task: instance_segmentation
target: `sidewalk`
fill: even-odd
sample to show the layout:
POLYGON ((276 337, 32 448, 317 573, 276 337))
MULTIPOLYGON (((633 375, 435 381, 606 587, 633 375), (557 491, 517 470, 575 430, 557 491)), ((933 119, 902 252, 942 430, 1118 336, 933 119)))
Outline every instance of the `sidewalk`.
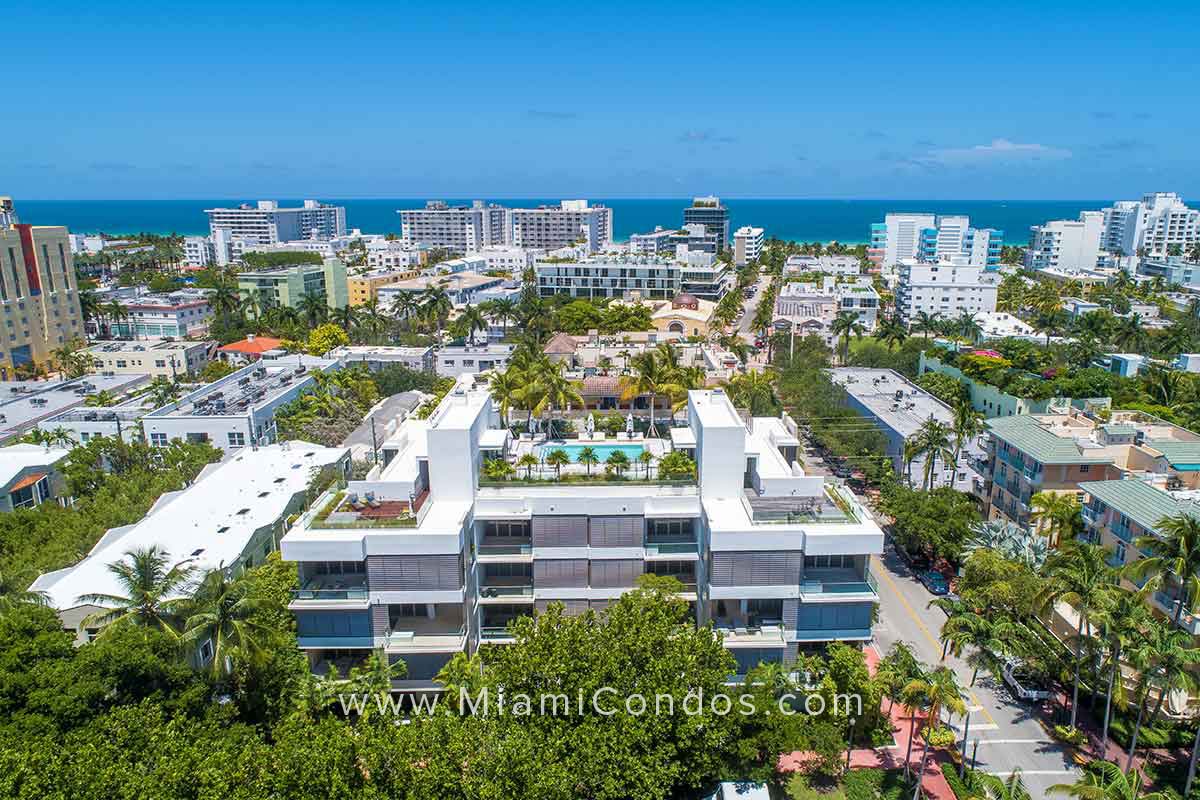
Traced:
MULTIPOLYGON (((914 718, 918 732, 924 718, 919 715, 914 716, 903 705, 890 703, 886 699, 881 702, 881 709, 886 706, 892 725, 894 744, 876 748, 859 748, 851 751, 849 761, 851 769, 860 768, 904 769, 914 718)), ((941 764, 950 760, 945 750, 937 749, 931 752, 922 779, 923 795, 932 800, 955 800, 955 795, 941 771, 941 764)), ((801 751, 781 755, 777 765, 778 772, 791 772, 802 768, 806 761, 807 754, 801 751)), ((920 739, 913 742, 909 767, 914 771, 919 769, 924 752, 924 741, 920 739)), ((872 644, 864 650, 868 667, 873 674, 881 657, 872 644)))

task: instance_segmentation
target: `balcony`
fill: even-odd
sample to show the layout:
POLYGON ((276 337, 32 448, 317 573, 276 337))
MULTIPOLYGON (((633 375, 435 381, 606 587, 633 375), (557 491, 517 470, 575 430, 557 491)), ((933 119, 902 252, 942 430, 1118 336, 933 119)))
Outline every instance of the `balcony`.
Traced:
POLYGON ((486 539, 479 546, 477 550, 478 557, 482 560, 502 561, 507 560, 524 560, 532 557, 532 546, 530 542, 501 544, 497 543, 489 543, 486 539))
POLYGON ((854 504, 842 497, 837 491, 827 488, 823 494, 809 497, 775 496, 760 496, 752 489, 747 489, 743 499, 750 517, 755 524, 856 524, 862 522, 859 511, 854 504))
MULTIPOLYGON (((436 620, 429 620, 427 625, 409 625, 389 631, 385 638, 385 648, 390 652, 410 653, 427 652, 451 652, 460 650, 464 647, 466 631, 462 625, 456 628, 450 627, 436 620)), ((404 619, 397 622, 409 622, 404 619)))
POLYGON ((713 629, 721 633, 724 645, 729 648, 750 647, 786 647, 786 640, 785 631, 781 622, 777 624, 739 625, 735 623, 718 620, 714 620, 713 629))
POLYGON ((1109 526, 1112 533, 1123 541, 1128 542, 1132 542, 1132 532, 1130 527, 1127 523, 1119 522, 1109 526))
POLYGON ((502 644, 513 643, 515 639, 507 627, 482 627, 480 630, 480 636, 481 642, 489 643, 502 644))
POLYGON ((531 580, 522 583, 514 582, 491 582, 478 588, 481 602, 533 602, 533 585, 531 580))
MULTIPOLYGON (((1157 591, 1153 596, 1155 602, 1163 612, 1173 620, 1179 601, 1166 591, 1157 591)), ((1178 621, 1178 626, 1193 635, 1200 635, 1200 618, 1195 614, 1185 607, 1178 621)))
POLYGON ((694 555, 698 553, 698 543, 694 540, 682 540, 678 541, 649 541, 644 545, 647 558, 659 556, 686 555, 694 555))
POLYGON ((347 573, 343 574, 325 574, 315 575, 307 579, 300 588, 291 591, 292 604, 333 603, 342 603, 350 607, 365 607, 368 600, 367 576, 362 573, 347 573))
POLYGON ((800 578, 800 595, 803 602, 843 602, 867 600, 878 602, 878 584, 872 573, 868 570, 863 577, 850 570, 832 570, 827 573, 810 573, 800 578))
MULTIPOLYGON (((361 496, 354 492, 330 491, 321 497, 304 516, 301 521, 305 528, 314 530, 413 527, 417 526, 417 518, 412 511, 408 501, 379 500, 367 495, 361 496)), ((416 506, 419 511, 424 496, 417 499, 416 506)))
POLYGON ((1099 526, 1103 513, 1085 505, 1081 510, 1082 519, 1085 526, 1099 526))

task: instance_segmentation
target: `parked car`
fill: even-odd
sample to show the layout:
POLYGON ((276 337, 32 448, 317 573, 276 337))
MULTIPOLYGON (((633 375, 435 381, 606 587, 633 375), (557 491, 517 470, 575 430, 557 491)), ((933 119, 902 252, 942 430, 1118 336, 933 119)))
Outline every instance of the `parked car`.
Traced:
POLYGON ((916 571, 927 569, 930 565, 929 559, 922 553, 913 553, 896 543, 895 550, 902 562, 912 569, 916 571))
POLYGON ((1018 699, 1034 702, 1048 699, 1051 695, 1049 688, 1041 683, 1031 671, 1019 661, 1009 659, 1002 668, 1002 678, 1018 699))
POLYGON ((923 572, 919 576, 920 580, 932 594, 941 596, 949 594, 949 583, 941 573, 934 570, 928 570, 923 572))

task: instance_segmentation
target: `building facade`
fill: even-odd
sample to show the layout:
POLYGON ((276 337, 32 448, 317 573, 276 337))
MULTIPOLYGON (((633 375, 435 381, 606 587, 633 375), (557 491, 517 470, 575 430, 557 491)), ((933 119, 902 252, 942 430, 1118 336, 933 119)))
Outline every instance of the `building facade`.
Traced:
POLYGON ((257 301, 260 312, 270 307, 285 306, 298 309, 303 298, 307 295, 315 295, 325 300, 328 307, 332 309, 345 307, 348 303, 348 279, 345 265, 340 259, 324 259, 323 264, 305 264, 266 270, 239 273, 237 277, 239 293, 253 298, 257 301))
POLYGON ((734 263, 738 266, 743 266, 758 259, 764 244, 764 229, 748 226, 743 226, 734 233, 734 263))
POLYGON ((428 201, 423 209, 412 209, 400 210, 402 238, 405 243, 412 245, 423 244, 463 254, 488 246, 505 244, 508 238, 506 234, 507 208, 477 200, 470 206, 450 206, 442 201, 428 201))
POLYGON ((1157 192, 1144 195, 1140 201, 1119 201, 1102 211, 1103 227, 1102 249, 1106 252, 1131 256, 1143 253, 1151 256, 1164 257, 1169 255, 1173 245, 1186 253, 1188 246, 1200 239, 1200 210, 1189 208, 1178 194, 1171 192, 1157 192))
POLYGON ((736 659, 738 674, 763 661, 792 662, 800 650, 836 640, 868 641, 877 593, 867 564, 882 548, 882 534, 866 510, 843 488, 803 474, 794 460, 798 439, 790 420, 762 417, 745 423, 721 391, 690 392, 685 426, 671 431, 674 446, 692 456, 698 465, 697 477, 640 481, 626 485, 557 484, 551 480, 515 483, 485 479, 482 466, 489 459, 510 457, 510 438, 483 383, 464 375, 427 420, 407 418, 383 446, 383 461, 361 481, 351 481, 342 500, 332 493, 312 508, 333 510, 325 516, 306 513, 281 541, 282 557, 298 564, 302 584, 290 606, 296 615, 300 645, 316 671, 361 661, 376 647, 407 664, 407 681, 394 688, 433 688, 432 679, 455 653, 513 641, 507 623, 560 602, 568 615, 606 608, 647 573, 676 578, 697 624, 713 624, 736 659), (368 511, 347 502, 350 492, 360 499, 369 491, 380 507, 368 511))
POLYGON ((536 264, 539 294, 544 297, 565 294, 578 298, 622 298, 636 291, 643 297, 651 299, 671 299, 680 293, 683 270, 679 264, 670 259, 651 257, 612 257, 599 256, 565 263, 544 261, 536 264))
POLYGON ((51 360, 53 351, 74 340, 83 338, 84 330, 72 253, 67 228, 59 226, 36 226, 19 223, 11 197, 0 197, 0 306, 3 319, 0 323, 0 379, 11 379, 21 369, 46 364, 51 360))
POLYGON ((872 224, 868 257, 877 269, 911 261, 930 263, 962 259, 967 265, 994 268, 999 265, 1004 232, 994 229, 978 229, 971 227, 969 217, 958 215, 941 216, 921 213, 888 213, 883 223, 872 224))
POLYGON ((718 251, 722 251, 729 246, 730 234, 730 222, 728 209, 722 205, 719 198, 714 196, 695 197, 691 205, 683 210, 683 222, 685 227, 691 224, 700 224, 704 225, 706 232, 716 238, 718 251))
POLYGON ((948 318, 964 313, 993 312, 996 307, 999 273, 981 266, 970 266, 955 262, 903 263, 898 268, 898 282, 895 294, 895 307, 904 322, 909 323, 921 313, 948 318))
POLYGON ((591 254, 601 250, 613 243, 613 224, 612 209, 601 205, 590 206, 587 200, 562 200, 558 206, 542 206, 530 209, 510 209, 507 216, 508 244, 525 249, 538 249, 548 251, 580 244, 591 254))
POLYGON ((1031 235, 1025 258, 1025 265, 1032 269, 1057 269, 1065 271, 1085 271, 1094 269, 1099 262, 1101 237, 1104 229, 1103 213, 1085 211, 1080 213, 1079 220, 1054 220, 1031 228, 1031 235))
POLYGON ((281 208, 277 201, 259 201, 253 206, 246 204, 233 208, 217 208, 204 210, 209 219, 210 236, 216 237, 218 231, 223 232, 223 238, 237 236, 249 238, 262 245, 274 245, 281 242, 305 239, 326 239, 345 235, 346 230, 345 207, 326 205, 314 200, 305 200, 300 208, 281 208))
POLYGON ((117 301, 124 307, 125 316, 110 320, 108 326, 111 336, 121 338, 148 338, 171 337, 181 338, 204 331, 214 316, 206 292, 199 290, 181 290, 174 292, 159 294, 141 294, 117 301))
POLYGON ((418 277, 420 271, 416 269, 400 269, 396 270, 377 270, 358 275, 352 275, 347 278, 348 299, 351 306, 360 306, 378 298, 378 290, 382 287, 418 277))
POLYGON ((209 361, 216 343, 200 341, 196 342, 168 340, 138 340, 134 341, 108 341, 94 342, 87 350, 94 371, 101 374, 140 374, 175 379, 199 373, 209 361))

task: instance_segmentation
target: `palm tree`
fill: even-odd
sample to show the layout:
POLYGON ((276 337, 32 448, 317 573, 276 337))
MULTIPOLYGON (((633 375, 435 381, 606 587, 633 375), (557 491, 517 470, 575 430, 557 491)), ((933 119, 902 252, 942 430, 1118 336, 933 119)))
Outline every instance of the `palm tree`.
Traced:
POLYGON ((84 350, 82 341, 78 339, 72 339, 59 348, 53 351, 52 360, 56 368, 64 377, 72 379, 81 377, 89 372, 92 367, 92 360, 84 350))
POLYGON ((533 405, 532 412, 537 415, 548 414, 547 433, 553 438, 554 409, 565 410, 571 406, 584 406, 584 402, 576 384, 565 377, 565 362, 551 363, 547 361, 540 364, 530 391, 538 397, 537 403, 533 405))
POLYGON ((358 315, 355 308, 348 304, 340 308, 335 308, 329 315, 330 321, 339 326, 349 333, 355 328, 358 321, 358 315))
MULTIPOLYGON (((122 320, 127 320, 129 317, 129 311, 122 303, 114 299, 105 306, 107 316, 113 325, 122 320)), ((131 334, 136 331, 136 327, 131 327, 131 334)), ((113 335, 110 327, 110 336, 113 335)))
POLYGON ((24 582, 12 580, 11 576, 0 572, 0 614, 10 611, 21 605, 45 605, 49 602, 47 596, 42 592, 29 590, 24 582))
POLYGON ((1051 612, 1060 601, 1074 608, 1078 616, 1070 726, 1076 726, 1081 664, 1087 655, 1083 646, 1085 626, 1091 626, 1093 612, 1102 609, 1112 595, 1116 582, 1116 572, 1108 563, 1110 550, 1102 546, 1073 540, 1066 540, 1061 549, 1047 559, 1044 570, 1045 581, 1035 598, 1036 605, 1044 613, 1051 612))
POLYGON ((228 316, 236 313, 240 305, 240 299, 236 285, 228 281, 221 281, 215 287, 208 297, 210 307, 219 315, 228 316))
POLYGON ((174 401, 181 394, 181 389, 178 383, 174 382, 163 376, 158 376, 153 379, 146 392, 142 405, 150 405, 157 409, 174 401))
POLYGON ((644 448, 637 458, 638 462, 643 465, 645 472, 645 478, 649 481, 651 467, 654 457, 652 453, 644 448))
POLYGON ((917 444, 919 454, 923 454, 926 460, 923 466, 923 486, 930 490, 934 488, 934 472, 936 461, 940 458, 945 464, 954 458, 950 442, 950 428, 931 415, 921 426, 913 436, 917 444))
POLYGON ((886 317, 880 321, 874 334, 874 338, 888 346, 889 351, 894 351, 895 347, 902 344, 908 337, 908 332, 900 318, 895 315, 886 317))
POLYGON ((435 284, 429 284, 420 296, 420 307, 435 326, 440 326, 453 308, 453 302, 446 290, 446 281, 435 284))
POLYGON ((1130 564, 1127 568, 1129 574, 1136 579, 1153 577, 1170 586, 1176 603, 1171 622, 1177 625, 1186 606, 1195 607, 1200 596, 1200 520, 1185 512, 1160 519, 1154 533, 1138 537, 1133 543, 1147 556, 1130 564))
POLYGON ((555 468, 556 478, 561 478, 561 467, 567 464, 571 463, 568 453, 563 449, 559 448, 555 448, 545 457, 546 464, 555 468))
POLYGON ((866 329, 860 320, 858 315, 853 312, 844 311, 838 313, 830 325, 830 330, 833 337, 839 339, 839 348, 842 365, 847 364, 848 356, 850 337, 861 338, 866 329))
POLYGON ((1118 586, 1110 602, 1098 611, 1097 621, 1102 631, 1102 642, 1106 656, 1101 665, 1101 671, 1107 668, 1108 676, 1105 694, 1105 708, 1101 736, 1102 748, 1107 741, 1113 700, 1117 699, 1119 704, 1124 705, 1124 686, 1122 681, 1117 680, 1120 675, 1123 655, 1126 648, 1139 639, 1143 627, 1147 624, 1149 616, 1146 601, 1152 587, 1150 583, 1133 592, 1118 586))
POLYGON ((761 371, 753 370, 737 375, 721 384, 736 407, 748 409, 752 416, 774 415, 778 406, 778 400, 774 389, 775 373, 770 369, 761 371))
POLYGON ((315 291, 309 291, 299 298, 296 306, 298 311, 307 322, 310 327, 316 327, 328 317, 329 307, 325 297, 315 291))
POLYGON ((916 314, 910 324, 910 330, 916 333, 920 333, 927 339, 930 334, 938 332, 938 315, 921 311, 916 314))
POLYGON ((90 407, 108 407, 116 404, 117 398, 110 390, 102 390, 86 397, 84 405, 90 407))
MULTIPOLYGON (((974 686, 981 668, 995 669, 1000 663, 1000 655, 1008 649, 1006 644, 1012 632, 1012 624, 1003 618, 993 619, 969 611, 949 616, 939 632, 950 653, 960 658, 968 646, 974 648, 968 658, 973 670, 969 686, 974 686)), ((940 604, 947 598, 940 598, 931 604, 940 604)))
POLYGON ((1146 779, 1140 771, 1124 772, 1115 764, 1105 761, 1093 761, 1074 784, 1055 784, 1048 789, 1049 793, 1064 795, 1082 800, 1168 800, 1168 794, 1161 792, 1141 793, 1146 779))
POLYGON ((493 400, 497 403, 502 422, 507 428, 510 424, 510 411, 513 406, 520 403, 525 386, 525 378, 521 371, 511 366, 503 371, 493 371, 489 379, 489 390, 493 400))
POLYGON ((502 323, 503 329, 503 337, 507 338, 507 327, 509 321, 515 319, 517 312, 517 304, 515 300, 507 298, 500 298, 489 302, 489 311, 490 315, 497 319, 502 323))
POLYGON ((466 337, 469 341, 474 339, 474 335, 476 331, 486 331, 488 327, 488 323, 478 307, 468 304, 456 321, 461 325, 466 334, 466 337))
POLYGON ((578 463, 586 464, 587 474, 590 478, 590 471, 592 466, 599 463, 599 458, 594 448, 590 446, 585 446, 579 452, 577 458, 578 463))
POLYGON ((974 778, 978 782, 978 787, 982 792, 982 800, 1032 800, 1032 797, 1022 779, 1022 769, 1016 766, 1005 780, 998 776, 980 772, 975 773, 974 778))
POLYGON ((983 330, 976 318, 976 314, 963 310, 960 315, 953 322, 958 334, 970 342, 974 342, 983 334, 983 330))
POLYGON ((976 436, 983 432, 982 416, 974 410, 972 403, 969 399, 964 399, 955 406, 953 412, 953 425, 954 437, 953 460, 956 468, 964 445, 976 436))
POLYGON ((621 400, 629 402, 639 396, 648 395, 650 402, 650 424, 647 432, 649 436, 658 436, 654 418, 654 413, 657 397, 661 395, 673 396, 681 392, 682 388, 678 383, 675 371, 665 364, 654 351, 643 351, 630 358, 630 366, 635 372, 637 376, 624 376, 619 380, 622 391, 621 400))
POLYGON ((1135 313, 1120 319, 1112 333, 1112 339, 1115 346, 1126 352, 1139 353, 1144 352, 1148 349, 1149 335, 1145 329, 1143 320, 1139 314, 1135 313))
POLYGON ((1082 526, 1081 506, 1073 494, 1047 491, 1039 491, 1030 498, 1031 513, 1030 518, 1038 532, 1047 537, 1051 547, 1056 546, 1064 540, 1073 537, 1082 526))
POLYGON ((108 571, 113 574, 126 595, 88 594, 78 597, 78 602, 109 607, 86 617, 85 626, 102 626, 106 629, 114 623, 126 621, 142 626, 159 628, 173 636, 177 635, 172 623, 183 601, 180 596, 192 579, 193 568, 182 562, 168 567, 168 553, 156 546, 128 551, 122 560, 109 564, 108 571))
POLYGON ((629 458, 622 450, 613 450, 605 461, 606 465, 616 472, 618 476, 622 475, 624 470, 629 466, 629 458))
POLYGON ((232 670, 234 656, 238 657, 249 663, 261 663, 264 656, 264 639, 271 629, 257 620, 263 604, 250 596, 245 582, 231 581, 221 566, 207 572, 201 580, 191 602, 191 612, 186 620, 180 644, 198 648, 206 642, 211 643, 211 668, 214 678, 226 677, 232 670))
POLYGON ((531 479, 532 471, 533 468, 538 466, 539 462, 537 458, 530 453, 525 453, 517 459, 516 466, 519 468, 525 468, 527 472, 526 479, 531 479))

